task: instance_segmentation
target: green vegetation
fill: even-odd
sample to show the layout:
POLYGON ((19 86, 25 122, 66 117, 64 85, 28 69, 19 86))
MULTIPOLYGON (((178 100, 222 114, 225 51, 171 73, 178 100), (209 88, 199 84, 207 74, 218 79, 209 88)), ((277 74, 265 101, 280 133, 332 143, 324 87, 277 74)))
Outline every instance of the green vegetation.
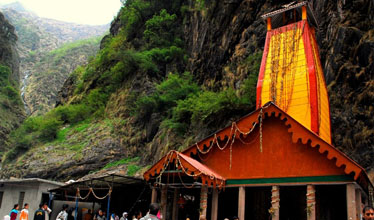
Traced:
POLYGON ((100 37, 94 37, 90 38, 67 43, 63 45, 57 49, 50 51, 47 56, 54 56, 54 60, 62 59, 60 58, 63 57, 67 55, 72 51, 76 51, 79 49, 77 48, 88 47, 94 47, 98 45, 99 45, 100 41, 102 38, 102 36, 98 36, 100 37))
POLYGON ((119 166, 120 165, 124 165, 132 163, 139 161, 140 158, 139 157, 136 157, 132 158, 124 158, 117 161, 110 162, 106 164, 103 168, 103 169, 107 169, 113 167, 119 166))
POLYGON ((136 172, 140 170, 142 168, 139 166, 134 164, 130 164, 129 166, 128 164, 127 171, 127 175, 132 176, 133 176, 137 173, 136 172))
MULTIPOLYGON (((183 40, 181 9, 183 1, 173 0, 161 1, 127 0, 119 15, 121 27, 116 35, 109 35, 105 37, 101 49, 96 56, 91 58, 86 66, 77 67, 70 77, 75 82, 72 86, 74 93, 65 105, 59 106, 45 114, 40 116, 28 118, 23 125, 12 134, 12 143, 14 147, 7 154, 4 161, 8 162, 32 147, 53 145, 57 151, 74 152, 74 159, 78 160, 82 158, 82 150, 91 147, 91 138, 95 141, 95 137, 81 137, 71 142, 72 136, 84 136, 97 127, 106 131, 105 135, 117 138, 121 133, 121 144, 125 143, 132 147, 136 147, 148 135, 145 129, 136 126, 151 119, 153 114, 161 118, 161 128, 178 134, 182 136, 188 132, 191 125, 206 126, 217 123, 217 119, 239 115, 253 107, 255 102, 255 87, 261 54, 256 53, 249 56, 240 65, 245 66, 251 74, 241 82, 239 89, 227 88, 216 91, 210 91, 197 83, 189 72, 185 72, 187 57, 183 40)), ((124 164, 127 165, 127 175, 133 175, 142 168, 137 165, 141 158, 133 157, 123 159, 106 164, 104 168, 108 168, 124 164)), ((51 58, 46 57, 44 61, 50 60, 57 62, 76 46, 81 45, 83 41, 74 45, 70 44, 61 49, 50 52, 51 58)), ((205 5, 205 1, 198 1, 199 6, 205 5)), ((165 134, 159 137, 164 139, 165 134)), ((98 133, 91 132, 93 136, 98 133)))
POLYGON ((18 105, 22 104, 21 99, 21 98, 18 91, 17 86, 10 78, 11 72, 10 68, 6 66, 0 65, 0 102, 2 105, 2 107, 8 108, 10 107, 10 103, 18 105))
MULTIPOLYGON (((215 120, 215 116, 222 114, 227 114, 231 111, 248 108, 248 95, 245 91, 243 96, 238 96, 233 89, 229 89, 217 92, 207 91, 200 88, 197 84, 192 81, 192 76, 187 72, 182 75, 175 74, 171 74, 162 82, 156 86, 156 91, 151 95, 146 95, 139 98, 136 103, 136 107, 133 112, 137 117, 144 118, 149 118, 151 114, 157 112, 162 113, 163 117, 162 126, 174 129, 176 131, 180 134, 183 134, 191 124, 211 123, 215 120)), ((252 82, 250 79, 247 84, 252 82)))

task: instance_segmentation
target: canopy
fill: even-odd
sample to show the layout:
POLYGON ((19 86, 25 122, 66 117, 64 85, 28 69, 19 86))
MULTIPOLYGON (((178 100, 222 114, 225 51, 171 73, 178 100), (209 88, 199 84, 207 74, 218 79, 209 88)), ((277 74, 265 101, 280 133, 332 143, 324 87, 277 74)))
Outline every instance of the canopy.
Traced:
POLYGON ((144 173, 144 180, 148 181, 152 178, 156 178, 157 183, 157 178, 161 178, 162 176, 170 167, 169 165, 171 164, 175 165, 175 170, 168 170, 173 171, 177 173, 182 173, 188 176, 192 177, 196 179, 201 177, 201 183, 204 185, 212 185, 214 188, 218 186, 220 188, 225 185, 225 178, 215 172, 209 168, 202 164, 196 160, 186 155, 174 150, 172 150, 154 165, 150 169, 144 173))

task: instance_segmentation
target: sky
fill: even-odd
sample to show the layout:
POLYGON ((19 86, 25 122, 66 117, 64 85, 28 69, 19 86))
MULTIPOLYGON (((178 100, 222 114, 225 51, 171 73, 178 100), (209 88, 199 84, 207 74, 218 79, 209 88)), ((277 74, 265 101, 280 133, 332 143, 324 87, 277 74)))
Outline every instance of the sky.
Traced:
MULTIPOLYGON (((110 23, 117 14, 122 4, 119 0, 18 0, 26 9, 34 12, 40 17, 50 18, 62 21, 71 22, 80 24, 99 25, 110 23)), ((9 4, 7 3, 16 2, 16 0, 0 0, 0 5, 9 4)))

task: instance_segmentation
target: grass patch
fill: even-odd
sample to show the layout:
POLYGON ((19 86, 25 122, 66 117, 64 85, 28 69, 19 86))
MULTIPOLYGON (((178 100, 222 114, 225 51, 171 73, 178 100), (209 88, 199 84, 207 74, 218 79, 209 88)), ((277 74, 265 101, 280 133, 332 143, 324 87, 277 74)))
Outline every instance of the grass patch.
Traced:
POLYGON ((129 164, 127 168, 128 168, 127 173, 128 176, 134 176, 136 172, 140 170, 141 168, 140 166, 133 164, 129 164))
POLYGON ((124 158, 120 160, 107 163, 104 167, 103 169, 105 169, 121 165, 128 164, 132 162, 135 162, 139 160, 141 158, 139 157, 136 157, 132 158, 124 158))
POLYGON ((83 131, 90 126, 90 125, 89 121, 88 123, 85 123, 77 126, 77 128, 76 126, 74 130, 77 132, 82 132, 83 131))
POLYGON ((66 136, 69 131, 71 131, 71 127, 69 126, 70 127, 66 127, 62 129, 60 129, 57 133, 56 138, 56 142, 62 142, 66 140, 66 136))

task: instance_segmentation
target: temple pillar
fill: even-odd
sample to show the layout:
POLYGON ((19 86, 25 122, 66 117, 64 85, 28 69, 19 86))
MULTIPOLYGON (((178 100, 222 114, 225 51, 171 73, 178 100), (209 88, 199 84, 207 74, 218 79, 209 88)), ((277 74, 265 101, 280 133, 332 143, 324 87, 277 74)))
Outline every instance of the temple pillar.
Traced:
POLYGON ((357 218, 355 219, 359 219, 357 220, 361 219, 362 207, 363 209, 362 204, 361 190, 360 189, 356 189, 355 194, 356 192, 355 196, 356 200, 356 212, 357 218))
POLYGON ((218 191, 217 189, 213 189, 212 201, 211 216, 211 220, 217 220, 218 218, 218 195, 219 197, 218 191))
POLYGON ((239 187, 238 204, 238 215, 239 219, 240 219, 244 220, 245 218, 245 187, 241 186, 239 187))
POLYGON ((270 211, 272 218, 272 220, 279 220, 279 216, 280 200, 280 191, 279 186, 272 186, 271 206, 271 210, 270 211))
POLYGON ((356 199, 355 185, 352 183, 348 183, 346 186, 346 192, 347 210, 347 219, 350 220, 355 220, 357 219, 356 212, 356 199))
POLYGON ((163 185, 161 191, 161 207, 160 205, 161 209, 162 219, 165 219, 166 218, 167 200, 167 186, 163 185))
POLYGON ((268 17, 267 20, 267 31, 270 31, 272 28, 271 21, 271 17, 268 17))
POLYGON ((200 201, 200 215, 202 215, 206 216, 207 212, 208 193, 208 187, 205 185, 204 184, 201 188, 200 201))
POLYGON ((307 208, 307 219, 310 220, 315 220, 316 218, 316 213, 315 206, 316 202, 315 197, 315 186, 313 185, 307 185, 307 192, 306 196, 307 196, 306 200, 307 208))
POLYGON ((179 189, 177 188, 174 189, 173 205, 172 216, 172 220, 177 220, 178 218, 178 203, 177 203, 178 201, 179 189))
POLYGON ((157 189, 158 188, 154 187, 152 189, 151 199, 151 203, 156 203, 157 201, 157 189))
POLYGON ((302 6, 302 20, 306 20, 307 18, 307 10, 306 6, 302 6))

